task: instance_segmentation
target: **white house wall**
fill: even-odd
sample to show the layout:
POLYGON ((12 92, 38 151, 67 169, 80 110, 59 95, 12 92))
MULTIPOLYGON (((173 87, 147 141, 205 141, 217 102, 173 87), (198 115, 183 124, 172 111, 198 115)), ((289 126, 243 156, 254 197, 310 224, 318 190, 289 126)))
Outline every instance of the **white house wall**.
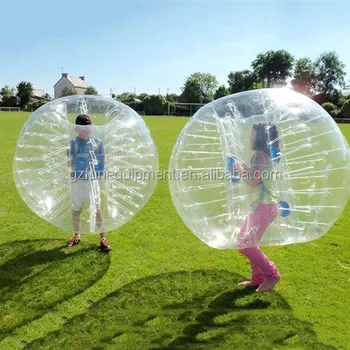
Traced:
POLYGON ((54 96, 55 98, 59 98, 62 97, 62 91, 65 87, 74 88, 74 87, 71 83, 66 77, 62 77, 57 83, 54 88, 54 96))

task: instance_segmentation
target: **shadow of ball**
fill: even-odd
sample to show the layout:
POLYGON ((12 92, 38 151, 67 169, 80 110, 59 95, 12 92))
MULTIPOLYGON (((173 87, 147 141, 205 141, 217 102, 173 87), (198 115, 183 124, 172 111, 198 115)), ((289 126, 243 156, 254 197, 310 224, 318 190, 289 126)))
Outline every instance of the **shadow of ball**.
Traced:
POLYGON ((334 349, 318 341, 311 324, 299 320, 295 318, 286 300, 275 292, 257 296, 253 289, 236 287, 241 276, 221 270, 200 270, 191 272, 184 271, 162 274, 141 279, 124 286, 93 305, 86 313, 67 321, 62 329, 27 345, 30 349, 45 348, 55 349, 76 347, 85 348, 148 349, 215 349, 254 348, 259 347, 272 348, 280 346, 300 347, 306 349, 334 349))
POLYGON ((73 250, 62 249, 64 241, 60 240, 29 240, 27 241, 15 241, 0 245, 0 301, 1 305, 0 312, 0 340, 9 335, 17 328, 54 310, 56 305, 75 296, 90 287, 104 276, 110 265, 110 256, 98 253, 95 247, 82 245, 73 250))

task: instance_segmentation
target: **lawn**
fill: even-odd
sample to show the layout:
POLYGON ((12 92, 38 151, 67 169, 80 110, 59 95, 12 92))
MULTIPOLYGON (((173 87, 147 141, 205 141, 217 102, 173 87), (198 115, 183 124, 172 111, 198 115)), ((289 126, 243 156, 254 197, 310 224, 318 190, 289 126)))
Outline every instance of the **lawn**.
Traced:
MULTIPOLYGON (((56 228, 32 214, 18 195, 12 176, 12 163, 17 137, 28 114, 1 112, 0 117, 0 138, 4 143, 0 159, 0 349, 167 349, 273 349, 277 348, 310 349, 349 349, 350 323, 350 236, 348 230, 350 222, 350 202, 342 216, 327 235, 311 243, 263 249, 277 265, 283 277, 275 292, 260 295, 249 289, 238 287, 237 282, 250 273, 247 261, 235 251, 221 251, 212 249, 202 243, 185 227, 174 208, 166 179, 159 181, 153 196, 144 208, 125 225, 107 236, 114 249, 108 255, 97 252, 98 236, 84 235, 81 245, 69 250, 61 248, 72 235, 56 228)), ((189 118, 145 117, 157 145, 161 171, 167 169, 172 148, 178 135, 189 118)), ((340 125, 342 130, 350 143, 350 125, 340 125)))

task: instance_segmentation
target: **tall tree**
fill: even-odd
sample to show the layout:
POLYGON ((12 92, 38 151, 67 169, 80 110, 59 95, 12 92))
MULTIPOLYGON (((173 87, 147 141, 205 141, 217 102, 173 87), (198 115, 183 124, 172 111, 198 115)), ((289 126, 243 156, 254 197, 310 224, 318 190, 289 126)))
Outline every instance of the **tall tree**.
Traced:
POLYGON ((225 85, 220 85, 222 86, 219 86, 217 90, 216 90, 214 95, 214 99, 218 99, 225 96, 229 94, 229 92, 227 88, 226 89, 225 85))
POLYGON ((76 90, 74 88, 66 87, 62 90, 61 95, 63 96, 61 97, 73 95, 77 94, 76 90))
POLYGON ((15 97, 15 92, 14 88, 11 88, 7 85, 5 85, 0 91, 0 95, 2 96, 2 100, 0 101, 0 105, 4 107, 14 107, 18 106, 19 102, 19 99, 16 95, 15 97))
POLYGON ((257 77, 256 76, 252 71, 246 70, 241 70, 243 71, 239 71, 231 72, 228 76, 228 81, 230 92, 231 94, 235 93, 254 89, 254 85, 257 81, 257 77))
POLYGON ((188 78, 185 83, 182 89, 182 93, 181 98, 182 101, 188 103, 202 103, 203 99, 201 87, 198 81, 193 79, 188 78))
POLYGON ((166 95, 166 100, 170 102, 177 102, 179 97, 177 94, 173 93, 169 94, 166 95))
POLYGON ((291 82, 294 90, 309 96, 311 95, 311 90, 313 86, 314 82, 314 78, 313 65, 312 61, 308 58, 301 58, 296 61, 294 69, 293 78, 291 82))
POLYGON ((144 98, 142 102, 144 110, 147 115, 163 115, 164 113, 164 107, 166 103, 165 97, 161 95, 149 95, 144 98))
POLYGON ((128 92, 124 92, 116 96, 116 99, 121 102, 128 101, 133 100, 131 99, 137 98, 137 95, 133 93, 128 92))
POLYGON ((345 86, 345 78, 346 74, 345 69, 345 63, 341 62, 336 52, 332 51, 321 53, 321 55, 316 59, 314 65, 315 87, 317 92, 322 93, 326 95, 333 93, 337 88, 341 88, 345 86))
POLYGON ((26 107, 30 101, 33 95, 33 87, 31 83, 29 82, 21 81, 17 86, 17 96, 20 100, 20 107, 26 107))
POLYGON ((89 86, 85 91, 85 95, 98 95, 98 92, 94 86, 89 86))
POLYGON ((8 98, 15 95, 15 93, 14 88, 11 88, 7 85, 6 85, 0 90, 0 94, 1 94, 3 98, 8 98))
POLYGON ((136 97, 142 101, 147 95, 148 97, 148 94, 146 93, 141 93, 136 97))
POLYGON ((256 58, 251 65, 255 74, 256 74, 259 80, 263 82, 265 87, 282 87, 286 85, 286 79, 292 75, 292 71, 294 59, 292 55, 288 52, 284 50, 279 50, 275 51, 271 50, 264 53, 258 54, 256 58))
POLYGON ((195 72, 190 75, 188 79, 191 79, 197 81, 200 87, 200 88, 202 95, 204 101, 207 102, 211 101, 216 90, 219 85, 216 76, 209 73, 207 73, 195 72))

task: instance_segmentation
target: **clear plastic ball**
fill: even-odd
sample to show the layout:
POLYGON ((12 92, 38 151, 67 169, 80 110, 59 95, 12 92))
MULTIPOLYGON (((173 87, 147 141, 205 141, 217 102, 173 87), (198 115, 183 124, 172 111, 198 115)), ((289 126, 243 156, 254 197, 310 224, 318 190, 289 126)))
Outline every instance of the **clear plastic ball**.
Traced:
POLYGON ((158 157, 156 147, 149 130, 142 118, 132 109, 118 101, 100 96, 75 95, 54 100, 37 109, 26 122, 19 136, 14 161, 14 177, 17 189, 27 206, 38 216, 65 231, 87 233, 107 232, 122 226, 142 208, 153 193, 156 183, 155 173, 158 169, 158 157), (80 115, 88 115, 91 121, 91 125, 76 125, 76 118, 80 115))
POLYGON ((241 249, 259 245, 264 246, 283 245, 311 241, 325 234, 340 216, 349 198, 350 180, 350 161, 348 144, 334 120, 324 109, 312 100, 305 96, 287 89, 261 89, 239 93, 219 99, 202 107, 190 120, 180 134, 172 153, 169 168, 171 176, 169 181, 172 198, 179 215, 190 230, 202 241, 211 247, 219 249, 241 249), (263 124, 267 135, 265 144, 270 165, 268 173, 261 173, 256 186, 251 185, 247 173, 235 171, 233 165, 237 162, 244 166, 250 167, 254 151, 250 145, 253 125, 258 123, 263 124), (262 210, 258 216, 254 214, 260 203, 276 205, 276 215, 270 220, 269 213, 262 210), (277 129, 278 134, 270 137, 272 128, 277 129), (266 182, 261 181, 264 174, 266 182))

